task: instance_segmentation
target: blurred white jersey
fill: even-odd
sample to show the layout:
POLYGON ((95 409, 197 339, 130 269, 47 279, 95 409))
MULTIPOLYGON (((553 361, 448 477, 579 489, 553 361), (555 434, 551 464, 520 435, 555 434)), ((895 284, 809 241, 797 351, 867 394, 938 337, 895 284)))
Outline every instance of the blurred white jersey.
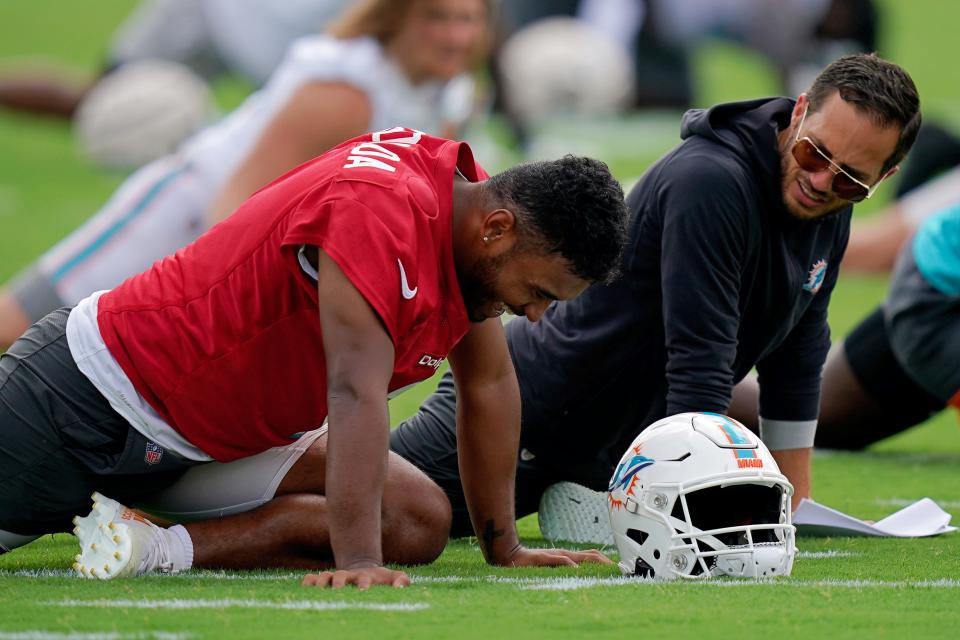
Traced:
POLYGON ((205 184, 211 185, 211 198, 255 143, 262 131, 295 92, 305 85, 315 82, 345 83, 357 87, 367 95, 373 111, 368 130, 375 131, 401 125, 435 135, 440 133, 444 123, 459 124, 468 117, 473 94, 461 89, 463 81, 472 86, 472 81, 465 77, 447 83, 433 82, 412 85, 396 64, 387 57, 378 41, 372 38, 340 40, 321 34, 300 39, 290 46, 286 57, 265 87, 252 95, 237 109, 220 122, 201 131, 183 145, 181 151, 205 184))
POLYGON ((217 50, 228 67, 254 80, 260 85, 264 84, 284 58, 285 53, 292 42, 301 37, 320 33, 328 22, 349 4, 351 0, 202 0, 210 26, 210 36, 217 50))
POLYGON ((325 35, 312 35, 294 43, 268 83, 222 120, 197 133, 182 145, 179 153, 148 164, 126 180, 103 208, 24 271, 12 284, 13 295, 30 316, 41 317, 58 306, 73 305, 95 291, 112 288, 128 277, 146 269, 155 261, 194 241, 205 229, 207 208, 220 189, 257 141, 265 127, 298 89, 313 82, 348 83, 367 93, 373 111, 368 130, 374 131, 400 125, 438 134, 446 124, 461 125, 472 108, 472 79, 465 75, 445 83, 435 82, 412 85, 374 38, 339 40, 325 35))

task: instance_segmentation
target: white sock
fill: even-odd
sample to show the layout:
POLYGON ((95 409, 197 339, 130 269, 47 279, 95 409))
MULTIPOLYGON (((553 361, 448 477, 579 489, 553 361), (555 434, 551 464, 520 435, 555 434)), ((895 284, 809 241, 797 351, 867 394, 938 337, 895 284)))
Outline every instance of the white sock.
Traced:
POLYGON ((193 543, 188 531, 181 525, 175 525, 167 529, 163 530, 169 546, 169 559, 172 564, 172 572, 177 573, 189 570, 193 567, 194 551, 193 543))

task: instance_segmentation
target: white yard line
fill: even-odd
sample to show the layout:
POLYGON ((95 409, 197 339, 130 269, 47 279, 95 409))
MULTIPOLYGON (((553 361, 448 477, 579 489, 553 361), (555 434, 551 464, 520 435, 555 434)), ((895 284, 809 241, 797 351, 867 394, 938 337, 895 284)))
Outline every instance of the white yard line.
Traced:
MULTIPOLYGON (((798 587, 870 589, 875 588, 890 588, 894 589, 917 588, 960 589, 960 580, 948 579, 928 581, 834 580, 812 580, 778 579, 776 580, 715 580, 679 581, 672 584, 688 585, 703 587, 798 587)), ((535 582, 518 587, 527 590, 572 590, 602 586, 616 586, 633 585, 641 587, 667 584, 650 580, 628 578, 586 579, 571 578, 562 580, 535 582)))
POLYGON ((130 633, 118 632, 60 632, 40 630, 16 631, 0 631, 0 640, 186 640, 194 635, 189 633, 159 631, 130 633))
MULTIPOLYGON (((414 603, 382 604, 370 603, 307 601, 280 602, 260 600, 67 600, 47 602, 46 605, 72 607, 108 607, 182 609, 201 608, 258 608, 314 610, 318 611, 352 609, 412 611, 429 608, 428 604, 414 603)), ((600 587, 632 586, 636 588, 668 584, 628 576, 539 578, 516 576, 423 576, 411 575, 411 580, 414 585, 445 584, 496 584, 511 585, 518 589, 566 591, 600 587)), ((753 586, 802 588, 891 589, 917 588, 960 589, 960 580, 949 579, 914 581, 906 580, 854 580, 836 579, 810 580, 781 578, 773 580, 741 580, 723 579, 688 581, 678 580, 672 584, 700 587, 749 587, 753 586)), ((241 574, 214 572, 181 573, 182 578, 202 578, 232 580, 293 580, 301 578, 302 573, 245 576, 241 574)), ((827 550, 819 551, 798 552, 798 559, 822 559, 856 557, 863 554, 853 552, 827 550)), ((0 572, 0 576, 43 577, 62 577, 70 573, 63 571, 21 571, 15 572, 0 572)))
MULTIPOLYGON (((667 583, 624 576, 617 576, 601 578, 581 578, 575 577, 553 578, 512 578, 497 576, 475 577, 459 577, 455 576, 435 577, 422 576, 412 578, 413 583, 466 583, 473 582, 511 584, 522 590, 571 590, 607 586, 629 586, 642 587, 667 585, 667 583)), ((953 589, 960 588, 960 580, 950 579, 918 581, 848 580, 807 580, 786 578, 773 580, 741 580, 723 579, 688 581, 677 581, 669 584, 711 587, 743 587, 756 586, 779 587, 810 587, 865 588, 940 588, 953 589)))
MULTIPOLYGON (((148 577, 155 579, 194 579, 258 581, 276 581, 301 580, 307 571, 273 574, 247 574, 235 572, 198 570, 179 574, 155 574, 148 577)), ((76 578, 77 574, 73 570, 63 569, 22 569, 13 571, 9 570, 0 570, 0 577, 37 578, 76 578)))
POLYGON ((648 581, 627 576, 619 576, 604 578, 582 578, 534 579, 517 587, 524 590, 544 590, 565 591, 604 586, 631 586, 643 583, 648 581))
MULTIPOLYGON (((156 574, 148 577, 155 579, 193 579, 227 581, 299 581, 305 576, 306 571, 269 574, 252 574, 214 570, 197 570, 178 574, 156 574)), ((412 575, 411 580, 415 583, 455 583, 469 581, 504 582, 508 583, 528 579, 499 576, 472 577, 454 576, 420 576, 412 575)), ((22 569, 18 570, 0 570, 0 577, 33 578, 74 578, 78 576, 71 570, 65 569, 22 569)), ((798 551, 797 559, 823 559, 861 556, 861 553, 854 552, 828 550, 826 551, 798 551)))
POLYGON ((819 551, 815 552, 811 551, 798 551, 797 556, 798 559, 822 559, 848 557, 857 557, 862 555, 862 553, 841 551, 828 550, 826 551, 819 551))
POLYGON ((513 584, 521 584, 534 578, 513 577, 486 575, 488 576, 411 576, 411 580, 413 584, 438 584, 461 583, 513 584))
POLYGON ((76 573, 71 570, 61 569, 22 569, 18 570, 0 570, 0 578, 8 577, 23 578, 57 578, 76 577, 76 573))
POLYGON ((830 587, 859 589, 880 588, 902 589, 911 588, 960 589, 960 580, 948 579, 917 581, 850 580, 839 579, 809 580, 782 579, 773 581, 727 580, 717 580, 692 583, 707 586, 735 587, 740 586, 758 586, 762 585, 784 587, 830 587))
POLYGON ((430 605, 423 603, 380 603, 333 601, 317 601, 311 600, 285 601, 225 599, 213 600, 174 599, 156 600, 147 599, 135 600, 84 600, 67 599, 42 603, 49 606, 69 607, 111 608, 156 609, 224 609, 235 608, 258 609, 302 610, 315 611, 354 610, 389 611, 416 611, 428 609, 430 605))

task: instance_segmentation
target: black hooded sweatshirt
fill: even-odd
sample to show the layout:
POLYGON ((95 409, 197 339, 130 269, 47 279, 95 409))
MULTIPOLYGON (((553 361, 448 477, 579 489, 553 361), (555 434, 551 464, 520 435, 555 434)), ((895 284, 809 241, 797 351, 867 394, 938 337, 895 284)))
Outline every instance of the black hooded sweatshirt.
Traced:
POLYGON ((549 467, 556 467, 590 485, 602 489, 614 464, 638 432, 655 420, 683 411, 727 412, 733 386, 756 365, 761 385, 761 414, 766 420, 811 421, 817 418, 821 369, 830 344, 826 310, 848 239, 851 207, 816 221, 801 221, 790 216, 783 203, 777 132, 788 126, 794 102, 784 97, 726 104, 685 113, 680 131, 683 142, 652 166, 626 198, 631 216, 629 239, 621 265, 622 276, 611 285, 594 285, 575 300, 553 304, 537 324, 519 318, 507 326, 507 335, 522 391, 522 445, 549 467))

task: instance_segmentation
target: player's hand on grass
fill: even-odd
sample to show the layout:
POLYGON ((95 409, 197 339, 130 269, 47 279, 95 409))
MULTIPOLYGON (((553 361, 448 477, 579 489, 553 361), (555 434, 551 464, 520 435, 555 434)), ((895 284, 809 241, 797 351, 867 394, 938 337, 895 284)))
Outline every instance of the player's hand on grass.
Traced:
POLYGON ((331 587, 335 589, 344 587, 348 585, 355 585, 359 590, 364 590, 373 585, 384 585, 401 588, 410 585, 410 579, 405 572, 393 570, 383 567, 375 566, 346 570, 326 571, 314 574, 307 574, 302 581, 301 586, 315 586, 321 588, 331 587))
POLYGON ((521 567, 546 566, 577 566, 582 563, 612 564, 612 561, 599 551, 594 549, 583 551, 579 551, 560 549, 536 549, 519 546, 510 556, 506 566, 521 567))

